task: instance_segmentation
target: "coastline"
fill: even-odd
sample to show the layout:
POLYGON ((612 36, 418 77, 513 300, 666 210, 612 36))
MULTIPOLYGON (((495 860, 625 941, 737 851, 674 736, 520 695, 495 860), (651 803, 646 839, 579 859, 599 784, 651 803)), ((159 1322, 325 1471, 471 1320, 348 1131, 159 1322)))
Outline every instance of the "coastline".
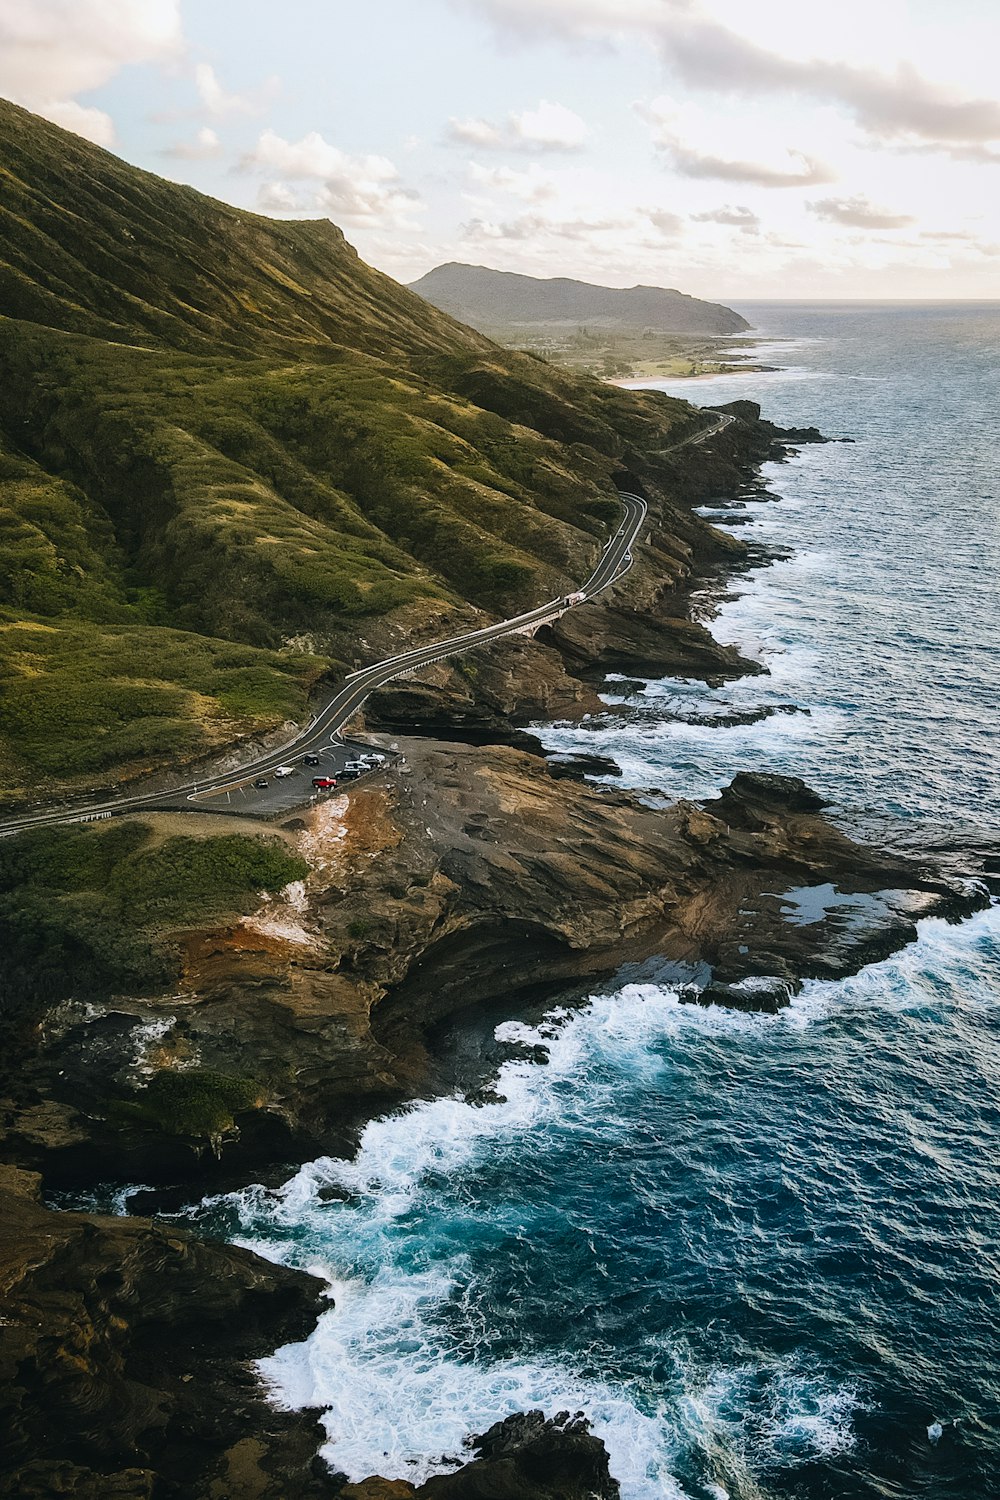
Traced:
MULTIPOLYGON (((221 1163, 205 1152, 199 1165, 186 1145, 160 1152, 160 1187, 134 1203, 156 1209, 190 1201, 190 1193, 244 1183, 259 1165, 263 1181, 279 1181, 291 1162, 325 1150, 348 1151, 363 1122, 402 1102, 454 1087, 459 1075, 434 1061, 432 1035, 460 1017, 471 976, 497 974, 505 1019, 538 1012, 567 991, 612 976, 626 960, 638 965, 653 954, 670 953, 694 985, 711 944, 716 962, 702 999, 767 1009, 787 1002, 803 972, 846 973, 911 939, 915 917, 933 910, 969 910, 974 899, 910 864, 859 849, 823 821, 817 801, 803 786, 748 781, 723 796, 725 822, 711 805, 700 808, 679 804, 659 815, 623 794, 553 780, 539 756, 496 744, 501 723, 540 717, 539 704, 583 714, 595 701, 585 679, 628 664, 665 670, 681 661, 709 676, 742 674, 750 665, 681 625, 676 606, 700 580, 674 573, 668 611, 653 628, 663 638, 657 646, 640 620, 663 594, 642 569, 602 611, 601 627, 585 636, 567 630, 519 648, 529 678, 513 685, 509 665, 478 664, 475 679, 458 677, 470 691, 467 709, 457 700, 451 671, 385 695, 370 717, 397 735, 401 721, 432 736, 404 747, 412 767, 435 760, 435 773, 405 783, 413 806, 410 826, 387 790, 364 794, 354 875, 381 862, 390 868, 379 895, 370 885, 361 894, 361 906, 388 917, 395 947, 406 924, 429 919, 436 942, 448 939, 441 879, 457 890, 482 887, 495 910, 498 865, 483 852, 524 850, 534 802, 559 809, 555 823, 542 824, 537 845, 527 848, 534 887, 524 885, 524 869, 508 871, 510 923, 534 923, 538 936, 526 945, 523 925, 516 946, 520 969, 511 971, 511 944, 499 947, 461 913, 453 934, 475 933, 475 945, 453 948, 449 960, 400 983, 380 939, 359 931, 324 991, 309 995, 311 967, 302 950, 303 911, 269 910, 262 924, 201 937, 189 948, 191 995, 198 1003, 181 1034, 182 1051, 225 1036, 235 996, 259 994, 257 1048, 273 1046, 273 1017, 294 1015, 280 998, 284 980, 304 999, 283 1065, 304 1064, 329 1093, 330 1070, 338 1055, 355 1102, 324 1120, 311 1118, 308 1092, 302 1095, 298 1130, 288 1131, 291 1099, 239 1116, 240 1150, 223 1143, 221 1163), (809 869, 811 879, 834 877, 868 895, 888 883, 910 881, 916 904, 897 911, 846 958, 822 953, 821 935, 788 928, 777 908, 764 903, 752 936, 733 920, 753 891, 758 899, 779 871, 799 878, 809 869), (344 1011, 355 1031, 390 996, 370 1051, 308 1052, 317 1034, 316 1017, 351 974, 365 1005, 344 1011), (633 911, 613 911, 602 932, 594 923, 596 901, 607 911, 609 886, 592 884, 595 867, 605 872, 613 850, 641 849, 645 860, 669 827, 669 864, 631 870, 633 911), (427 852, 435 846, 431 815, 412 790, 423 783, 449 789, 436 842, 453 848, 460 830, 468 848, 466 869, 445 868, 427 852), (741 970, 737 955, 749 934, 774 984, 741 986, 742 981, 765 976, 741 970), (481 742, 477 752, 442 742, 444 729, 455 724, 481 742), (705 921, 704 894, 722 885, 727 893, 714 928, 705 921), (687 935, 676 919, 678 895, 685 888, 698 916, 687 935), (404 893, 416 889, 440 904, 418 920, 404 893), (592 846, 584 863, 569 867, 564 850, 581 845, 583 832, 592 846), (168 1194, 163 1188, 185 1165, 188 1181, 168 1194), (577 915, 565 906, 568 892, 584 893, 577 915), (608 833, 593 846, 594 819, 603 819, 608 833), (584 675, 571 678, 555 662, 570 660, 584 675), (277 1136, 261 1128, 268 1114, 282 1123, 277 1136), (482 794, 490 782, 499 789, 488 812, 482 794), (677 853, 684 848, 687 870, 677 872, 677 853), (661 914, 673 910, 670 939, 661 914), (746 869, 757 867, 756 883, 746 884, 746 869), (416 837, 418 820, 431 839, 416 837), (551 914, 538 924, 546 900, 551 914), (422 1025, 412 1024, 423 1006, 422 1025)), ((8 1146, 52 1179, 80 1187, 96 1142, 105 1160, 114 1161, 113 1142, 105 1135, 75 1140, 66 1104, 46 1128, 34 1115, 34 1133, 8 1132, 8 1146)), ((49 1059, 63 1063, 90 1023, 70 1022, 49 1059)), ((154 1160, 147 1141, 133 1160, 119 1160, 119 1170, 135 1183, 154 1160)), ((479 1086, 488 1090, 497 1055, 458 1068, 464 1082, 479 1069, 479 1086)), ((322 860, 343 840, 339 829, 324 852, 322 835, 307 823, 291 836, 312 838, 322 860)), ((721 545, 713 564, 744 563, 744 550, 721 545)), ((104 1037, 112 1068, 123 1038, 104 1037)), ((238 1048, 246 1049, 247 1009, 243 1001, 238 1048)), ((162 1007, 153 1006, 141 1026, 162 1019, 162 1007)), ((292 1331, 274 1322, 275 1344, 292 1331)), ((718 471, 686 484, 714 483, 718 471)), ((44 1086, 37 1076, 31 1084, 44 1098, 44 1086)), ((222 1051, 215 1066, 233 1066, 222 1051)), ((632 864, 628 857, 619 868, 622 879, 632 864)), ((480 1006, 490 998, 479 982, 480 1006)), ((305 1486, 294 1494, 324 1493, 305 1486)))
POLYGON ((602 377, 606 383, 628 390, 656 388, 656 383, 679 381, 685 384, 726 375, 743 375, 761 373, 779 373, 784 366, 760 362, 760 352, 775 350, 780 354, 782 345, 788 341, 751 330, 747 333, 710 336, 700 342, 692 341, 689 346, 679 348, 675 354, 663 359, 632 359, 630 372, 605 373, 602 377), (732 350, 735 344, 740 352, 735 357, 727 358, 727 348, 732 350))

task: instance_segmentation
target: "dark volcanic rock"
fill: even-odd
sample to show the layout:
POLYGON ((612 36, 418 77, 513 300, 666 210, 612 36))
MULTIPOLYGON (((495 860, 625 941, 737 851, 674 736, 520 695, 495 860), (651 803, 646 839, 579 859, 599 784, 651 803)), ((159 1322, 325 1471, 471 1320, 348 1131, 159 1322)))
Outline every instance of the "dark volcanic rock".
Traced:
POLYGON ((549 775, 557 779, 568 779, 582 781, 589 776, 622 776, 622 770, 611 757, 594 754, 586 754, 582 753, 548 758, 547 763, 549 775))
POLYGON ((610 1476, 608 1454, 602 1441, 593 1436, 581 1413, 574 1417, 565 1411, 548 1420, 540 1410, 513 1415, 497 1423, 485 1433, 468 1441, 476 1458, 453 1473, 434 1476, 416 1489, 408 1483, 374 1478, 342 1488, 342 1500, 474 1500, 619 1500, 619 1484, 610 1476))
POLYGON ((548 1421, 540 1410, 510 1416, 470 1442, 477 1459, 454 1474, 433 1477, 418 1492, 428 1500, 618 1500, 619 1486, 610 1475, 608 1455, 603 1443, 590 1433, 589 1425, 580 1415, 573 1419, 565 1412, 548 1421))
POLYGON ((819 429, 814 426, 806 427, 776 428, 776 434, 779 439, 785 442, 815 444, 826 444, 832 440, 822 434, 819 429))
POLYGON ((717 979, 702 988, 689 988, 682 992, 682 998, 704 1005, 716 1004, 730 1009, 775 1014, 789 1004, 795 992, 795 985, 789 981, 762 976, 754 980, 737 983, 726 983, 717 979))
POLYGON ((107 1006, 69 1005, 45 1020, 30 1055, 8 1076, 0 1121, 0 1158, 43 1170, 50 1186, 87 1184, 97 1158, 106 1180, 177 1185, 182 1200, 322 1152, 344 1153, 358 1121, 434 1085, 428 1039, 439 1025, 473 1006, 503 1002, 509 1013, 558 987, 588 983, 651 956, 710 966, 721 983, 765 974, 784 980, 842 974, 910 939, 918 915, 973 910, 984 898, 941 880, 916 862, 855 843, 822 817, 823 800, 796 778, 743 773, 713 802, 656 808, 620 789, 552 778, 545 760, 510 749, 400 740, 403 759, 391 774, 305 814, 294 844, 315 872, 294 905, 276 897, 257 918, 183 934, 184 972, 179 992, 107 1006), (128 1114, 154 1069, 184 1071, 194 1065, 216 1077, 258 1080, 254 1096, 216 1146, 128 1114), (825 887, 841 898, 895 892, 890 902, 860 902, 849 923, 840 908, 816 924, 792 920, 785 892, 825 887))
POLYGON ((137 1500, 253 1496, 260 1500, 316 1500, 331 1493, 327 1480, 312 1471, 322 1434, 312 1418, 281 1414, 268 1405, 249 1361, 309 1332, 322 1306, 321 1284, 312 1277, 267 1263, 246 1250, 201 1241, 185 1231, 134 1220, 52 1212, 32 1200, 30 1174, 7 1175, 0 1187, 0 1285, 5 1313, 0 1324, 0 1493, 22 1499, 65 1494, 96 1500, 119 1496, 137 1500))
POLYGON ((719 815, 724 815, 729 823, 739 823, 745 827, 749 818, 759 820, 759 813, 765 810, 782 813, 819 812, 827 805, 826 801, 799 778, 771 773, 739 772, 728 787, 721 792, 717 801, 705 804, 719 815))

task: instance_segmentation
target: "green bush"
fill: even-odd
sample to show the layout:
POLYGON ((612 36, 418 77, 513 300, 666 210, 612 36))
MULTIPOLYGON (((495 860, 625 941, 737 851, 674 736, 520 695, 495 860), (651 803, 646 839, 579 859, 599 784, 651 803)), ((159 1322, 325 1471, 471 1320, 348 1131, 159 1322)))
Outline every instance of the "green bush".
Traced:
POLYGON ((150 848, 150 828, 140 822, 125 821, 102 825, 78 825, 34 830, 0 842, 0 989, 9 1013, 20 1014, 42 1002, 55 1003, 71 994, 103 997, 126 989, 142 993, 166 985, 177 971, 177 957, 164 936, 179 925, 253 909, 262 890, 275 890, 306 875, 308 867, 277 840, 231 835, 202 839, 176 836, 150 848))
POLYGON ((223 1136, 234 1128, 236 1113, 261 1106, 266 1091, 253 1079, 228 1075, 208 1069, 179 1070, 162 1069, 154 1074, 147 1087, 127 1100, 114 1101, 108 1110, 111 1117, 122 1123, 141 1123, 169 1134, 187 1136, 197 1140, 207 1140, 217 1147, 223 1136))

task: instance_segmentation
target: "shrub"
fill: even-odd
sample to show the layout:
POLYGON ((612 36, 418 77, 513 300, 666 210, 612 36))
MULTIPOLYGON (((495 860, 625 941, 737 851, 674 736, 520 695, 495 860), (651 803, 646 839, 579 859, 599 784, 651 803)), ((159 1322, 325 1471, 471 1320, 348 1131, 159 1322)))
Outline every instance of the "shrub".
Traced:
POLYGON ((235 1128, 235 1115, 241 1111, 261 1106, 266 1092, 258 1082, 250 1078, 233 1076, 207 1069, 178 1070, 162 1069, 155 1073, 146 1088, 127 1100, 114 1101, 109 1109, 110 1116, 122 1123, 141 1123, 168 1134, 188 1136, 196 1140, 208 1140, 217 1151, 224 1135, 235 1128))

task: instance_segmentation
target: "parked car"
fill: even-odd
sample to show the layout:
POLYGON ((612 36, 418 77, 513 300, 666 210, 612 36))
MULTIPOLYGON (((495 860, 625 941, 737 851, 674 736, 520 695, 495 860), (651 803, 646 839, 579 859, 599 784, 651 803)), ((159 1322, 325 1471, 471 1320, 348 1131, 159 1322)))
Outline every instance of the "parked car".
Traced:
POLYGON ((339 773, 339 779, 343 781, 352 781, 360 777, 362 772, 356 769, 348 769, 346 768, 339 773))
POLYGON ((320 759, 319 755, 308 753, 303 756, 303 764, 310 766, 315 766, 320 764, 320 759))
POLYGON ((284 778, 295 773, 295 766, 282 765, 275 769, 274 774, 275 778, 284 778))
POLYGON ((269 783, 267 779, 258 779, 253 784, 254 788, 259 789, 265 789, 268 787, 269 783))
POLYGON ((352 771, 361 774, 369 770, 370 766, 364 760, 356 759, 346 762, 344 769, 352 771))
POLYGON ((338 783, 335 778, 328 776, 313 777, 312 784, 314 788, 323 790, 334 789, 338 783))
POLYGON ((376 765, 384 763, 386 759, 386 755, 376 752, 367 752, 361 758, 362 760, 376 765))

